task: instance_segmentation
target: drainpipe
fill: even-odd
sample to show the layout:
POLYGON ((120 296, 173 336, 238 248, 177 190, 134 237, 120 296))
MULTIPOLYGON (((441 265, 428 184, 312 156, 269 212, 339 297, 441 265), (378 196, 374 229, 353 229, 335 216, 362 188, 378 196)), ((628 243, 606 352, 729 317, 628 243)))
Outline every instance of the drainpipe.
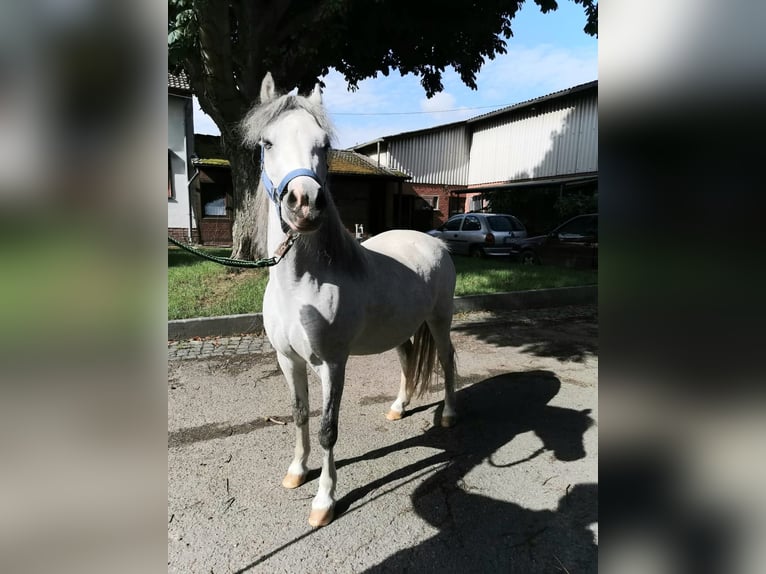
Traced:
POLYGON ((197 167, 199 159, 196 153, 194 142, 193 102, 193 98, 190 94, 186 99, 184 108, 185 122, 184 122, 187 151, 189 163, 187 163, 187 175, 189 178, 187 184, 187 190, 189 205, 189 220, 188 237, 189 243, 192 243, 193 215, 191 186, 193 182, 199 175, 199 171, 197 167), (194 173, 190 172, 193 167, 194 173))
POLYGON ((187 184, 187 188, 189 211, 188 243, 189 241, 190 245, 193 241, 192 235, 193 217, 192 190, 192 185, 200 173, 198 167, 199 159, 195 152, 191 154, 190 160, 195 172, 188 181, 187 184))
POLYGON ((377 167, 380 167, 380 141, 378 141, 377 144, 377 167))

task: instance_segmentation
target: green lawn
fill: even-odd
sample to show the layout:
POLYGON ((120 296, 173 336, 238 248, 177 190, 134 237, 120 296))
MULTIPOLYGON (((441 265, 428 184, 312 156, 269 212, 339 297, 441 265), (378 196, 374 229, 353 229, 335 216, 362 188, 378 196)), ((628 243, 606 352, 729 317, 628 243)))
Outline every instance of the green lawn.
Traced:
POLYGON ((460 296, 530 290, 535 289, 597 284, 597 271, 577 270, 551 266, 529 265, 522 265, 504 258, 496 259, 478 259, 458 256, 454 256, 457 276, 455 295, 460 296))
MULTIPOLYGON (((168 247, 168 319, 176 319, 260 312, 262 308, 262 299, 268 277, 268 269, 251 269, 235 270, 207 261, 174 247, 168 247)), ((541 266, 525 266, 503 259, 476 259, 454 256, 457 274, 456 296, 483 294, 557 287, 596 284, 597 272, 541 266)), ((210 248, 203 251, 214 255, 228 256, 231 250, 210 248)))
MULTIPOLYGON (((225 267, 213 262, 204 260, 192 254, 173 247, 168 247, 168 319, 175 319, 261 312, 262 300, 269 272, 265 269, 237 269, 225 267)), ((231 250, 207 248, 201 250, 212 255, 229 257, 231 250)))

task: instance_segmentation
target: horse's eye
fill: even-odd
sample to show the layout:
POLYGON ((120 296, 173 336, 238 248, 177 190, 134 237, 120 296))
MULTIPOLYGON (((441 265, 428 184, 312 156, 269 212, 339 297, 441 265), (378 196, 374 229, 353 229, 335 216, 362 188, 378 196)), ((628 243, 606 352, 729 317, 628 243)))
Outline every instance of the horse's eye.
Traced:
POLYGON ((271 149, 273 145, 271 141, 267 140, 262 140, 261 144, 262 144, 265 149, 271 149))

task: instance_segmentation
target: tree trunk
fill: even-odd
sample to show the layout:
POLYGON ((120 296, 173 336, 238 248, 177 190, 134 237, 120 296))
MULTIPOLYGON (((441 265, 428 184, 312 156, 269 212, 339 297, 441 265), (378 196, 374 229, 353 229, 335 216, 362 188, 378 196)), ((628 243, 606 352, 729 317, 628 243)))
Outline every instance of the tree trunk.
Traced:
POLYGON ((267 256, 256 239, 258 220, 256 216, 256 195, 260 174, 260 167, 257 155, 253 150, 245 148, 236 138, 230 134, 224 138, 225 150, 230 163, 233 187, 234 210, 233 215, 234 219, 232 232, 233 240, 231 257, 246 260, 253 260, 267 256))

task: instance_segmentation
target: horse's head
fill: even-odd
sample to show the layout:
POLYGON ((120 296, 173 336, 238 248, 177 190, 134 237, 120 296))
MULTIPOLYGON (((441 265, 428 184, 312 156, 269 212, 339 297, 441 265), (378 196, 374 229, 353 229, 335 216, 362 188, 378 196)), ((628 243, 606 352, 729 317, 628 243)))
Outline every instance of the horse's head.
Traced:
POLYGON ((267 74, 262 83, 260 97, 261 102, 246 117, 244 124, 246 143, 256 143, 260 146, 262 179, 265 188, 278 208, 284 223, 295 232, 310 233, 318 229, 322 223, 327 203, 327 193, 324 188, 327 176, 327 156, 330 148, 331 130, 329 121, 322 106, 320 86, 316 85, 309 97, 287 95, 277 97, 271 75, 267 74))

